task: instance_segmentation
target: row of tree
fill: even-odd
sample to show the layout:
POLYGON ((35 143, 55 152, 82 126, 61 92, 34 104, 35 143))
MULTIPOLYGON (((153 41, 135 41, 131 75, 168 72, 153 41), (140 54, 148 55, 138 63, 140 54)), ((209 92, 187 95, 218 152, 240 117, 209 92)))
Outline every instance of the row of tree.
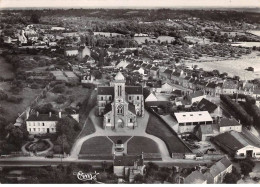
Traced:
POLYGON ((240 104, 234 101, 233 101, 231 97, 227 95, 220 95, 220 99, 221 99, 223 103, 227 104, 230 108, 231 109, 236 113, 238 118, 240 119, 242 123, 248 125, 246 126, 251 126, 253 123, 253 119, 245 110, 240 104))

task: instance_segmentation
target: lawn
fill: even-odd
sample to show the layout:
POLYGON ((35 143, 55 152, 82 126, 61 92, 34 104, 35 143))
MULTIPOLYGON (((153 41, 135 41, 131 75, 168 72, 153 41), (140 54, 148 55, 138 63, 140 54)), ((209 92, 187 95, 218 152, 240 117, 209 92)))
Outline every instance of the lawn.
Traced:
POLYGON ((168 149, 170 154, 173 153, 184 153, 191 152, 188 148, 178 137, 169 126, 160 119, 153 114, 151 112, 150 114, 146 131, 147 133, 155 136, 163 140, 165 143, 168 149))
POLYGON ((14 74, 12 65, 7 63, 3 57, 0 57, 0 79, 12 79, 14 78, 14 74))
MULTIPOLYGON (((17 96, 21 97, 23 98, 22 102, 17 104, 5 101, 1 101, 1 105, 5 110, 5 111, 4 115, 7 120, 13 123, 18 116, 18 112, 20 115, 33 101, 38 95, 41 91, 41 89, 37 89, 23 88, 23 89, 17 96)), ((6 92, 8 95, 12 95, 10 93, 6 92)))
POLYGON ((134 136, 127 144, 127 153, 130 154, 141 154, 142 152, 147 153, 160 153, 158 146, 156 142, 149 138, 138 136, 134 136))
POLYGON ((121 139, 122 143, 124 143, 130 138, 132 137, 130 136, 109 136, 110 139, 116 144, 119 139, 120 141, 121 139))
POLYGON ((95 132, 96 131, 93 123, 91 119, 89 118, 88 118, 86 123, 84 127, 83 125, 83 128, 78 137, 78 138, 82 138, 83 137, 91 134, 95 132))
POLYGON ((98 137, 94 137, 87 140, 83 143, 80 152, 80 154, 96 154, 98 155, 103 154, 105 155, 112 154, 112 148, 113 144, 107 137, 103 136, 96 136, 98 137))

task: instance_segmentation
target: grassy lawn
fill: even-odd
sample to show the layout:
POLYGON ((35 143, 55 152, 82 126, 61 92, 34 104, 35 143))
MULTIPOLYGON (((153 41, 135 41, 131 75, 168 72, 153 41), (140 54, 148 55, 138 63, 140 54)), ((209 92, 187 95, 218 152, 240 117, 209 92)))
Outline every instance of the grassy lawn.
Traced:
POLYGON ((121 142, 124 143, 130 138, 132 137, 130 136, 109 136, 110 139, 115 143, 117 143, 118 139, 119 140, 123 141, 121 142))
POLYGON ((83 143, 80 152, 80 154, 112 154, 112 148, 113 144, 107 137, 103 136, 96 136, 98 137, 94 137, 87 140, 83 143))
POLYGON ((155 114, 150 113, 148 124, 146 131, 147 133, 155 136, 163 140, 165 143, 170 153, 180 153, 191 152, 187 147, 168 126, 164 122, 154 115, 155 114))
POLYGON ((78 138, 81 138, 87 135, 94 133, 96 131, 93 123, 91 119, 89 118, 88 118, 86 123, 79 135, 78 138))
POLYGON ((10 79, 14 78, 14 74, 12 65, 7 63, 6 62, 4 58, 2 57, 0 57, 0 78, 6 79, 10 79))
POLYGON ((138 136, 134 136, 127 144, 127 153, 130 154, 141 154, 142 152, 147 153, 160 153, 157 143, 152 140, 152 139, 144 137, 138 136))

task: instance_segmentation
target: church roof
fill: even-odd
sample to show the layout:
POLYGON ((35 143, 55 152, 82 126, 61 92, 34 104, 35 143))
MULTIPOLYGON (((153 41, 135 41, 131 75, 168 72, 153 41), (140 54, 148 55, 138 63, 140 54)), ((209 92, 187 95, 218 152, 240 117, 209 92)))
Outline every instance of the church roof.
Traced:
POLYGON ((118 72, 116 76, 115 75, 115 80, 125 80, 125 78, 121 72, 118 72))
POLYGON ((126 86, 125 89, 126 93, 129 94, 143 94, 143 91, 142 86, 126 86))
POLYGON ((133 104, 129 103, 128 108, 129 111, 135 114, 136 114, 135 106, 133 104))
POLYGON ((102 86, 104 87, 98 87, 97 91, 98 89, 98 95, 112 95, 113 97, 114 93, 114 87, 102 86))

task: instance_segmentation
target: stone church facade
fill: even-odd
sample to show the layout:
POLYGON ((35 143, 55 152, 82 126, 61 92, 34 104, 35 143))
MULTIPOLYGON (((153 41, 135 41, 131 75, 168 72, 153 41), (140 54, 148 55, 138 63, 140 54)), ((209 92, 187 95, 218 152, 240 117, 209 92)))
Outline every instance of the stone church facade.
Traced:
POLYGON ((98 113, 100 116, 104 116, 103 128, 109 128, 116 129, 128 127, 129 128, 135 128, 137 125, 137 116, 143 117, 144 113, 144 103, 143 90, 142 86, 125 86, 125 78, 120 71, 115 77, 114 81, 110 83, 110 86, 99 86, 97 90, 98 90, 97 103, 98 101, 98 113))

